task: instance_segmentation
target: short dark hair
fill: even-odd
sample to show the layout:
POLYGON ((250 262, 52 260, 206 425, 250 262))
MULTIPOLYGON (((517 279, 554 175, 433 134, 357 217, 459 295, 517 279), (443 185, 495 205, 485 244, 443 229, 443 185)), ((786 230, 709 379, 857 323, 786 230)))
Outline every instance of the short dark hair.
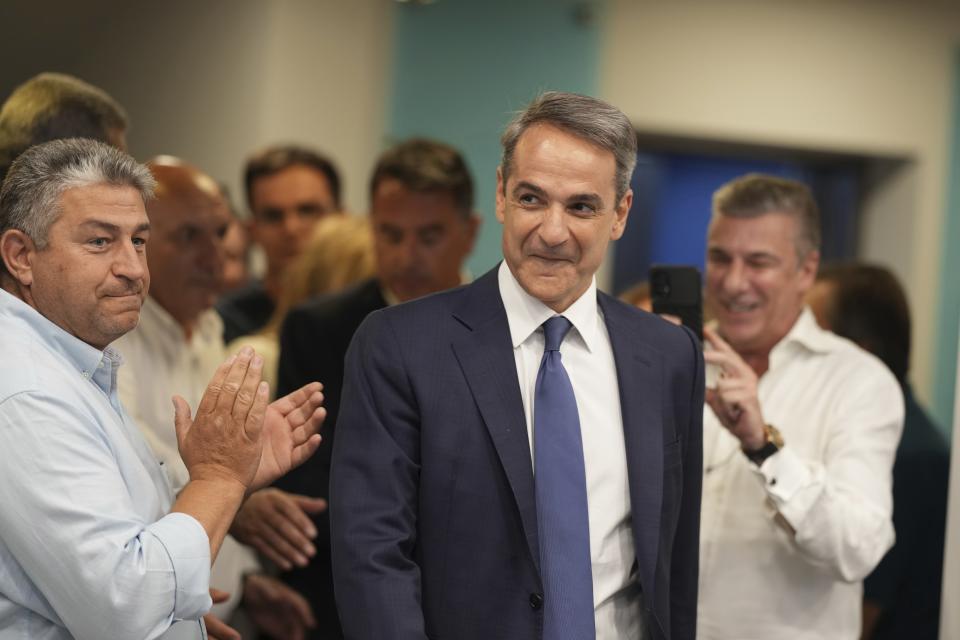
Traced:
POLYGON ((29 147, 52 140, 70 138, 88 138, 112 144, 112 135, 129 127, 127 116, 122 106, 103 90, 79 79, 65 74, 47 72, 35 76, 16 88, 0 108, 0 183, 15 159, 29 147))
POLYGON ((384 152, 377 161, 370 182, 370 194, 372 199, 380 183, 386 179, 396 179, 406 188, 415 192, 446 192, 451 194, 459 212, 466 218, 471 215, 473 208, 474 188, 472 178, 463 157, 455 148, 437 141, 421 138, 414 138, 405 141, 384 152))
POLYGON ((270 147, 257 152, 247 160, 244 173, 245 190, 248 206, 252 212, 252 194, 253 184, 257 179, 275 174, 294 166, 305 166, 316 170, 326 178, 336 207, 341 209, 341 180, 338 170, 331 160, 318 152, 307 148, 293 145, 283 145, 270 147))
POLYGON ((721 186, 713 195, 713 215, 723 215, 736 218, 752 218, 772 213, 782 213, 793 217, 798 221, 799 231, 796 243, 798 256, 802 258, 811 250, 819 250, 821 243, 820 216, 817 206, 809 187, 799 181, 755 173, 750 173, 735 179, 721 186))
POLYGON ((911 344, 911 321, 909 307, 904 290, 895 275, 883 266, 858 263, 844 263, 823 266, 816 281, 830 283, 834 287, 827 300, 825 314, 831 331, 855 342, 881 359, 900 381, 904 382, 908 373, 911 344))
POLYGON ((637 159, 637 144, 636 133, 628 118, 617 108, 594 97, 571 93, 551 91, 543 93, 536 98, 509 123, 501 137, 502 152, 501 165, 504 191, 513 166, 513 157, 517 143, 522 135, 530 126, 540 123, 549 124, 610 152, 615 160, 616 167, 614 183, 617 205, 630 187, 630 182, 637 159))

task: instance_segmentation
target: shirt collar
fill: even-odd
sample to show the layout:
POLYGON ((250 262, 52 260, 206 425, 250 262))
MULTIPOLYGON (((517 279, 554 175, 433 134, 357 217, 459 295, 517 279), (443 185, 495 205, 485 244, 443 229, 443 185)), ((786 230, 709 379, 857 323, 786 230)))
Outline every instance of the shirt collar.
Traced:
POLYGON ((504 260, 498 269, 498 278, 500 294, 506 311, 513 347, 516 348, 526 341, 548 319, 556 315, 562 315, 568 319, 581 337, 589 351, 593 352, 598 336, 598 324, 600 320, 597 301, 596 282, 594 277, 588 289, 561 314, 558 314, 541 301, 527 293, 516 279, 504 260))
POLYGON ((827 353, 833 351, 838 344, 833 334, 821 328, 817 323, 814 315, 809 307, 805 306, 787 335, 778 342, 771 351, 770 358, 770 368, 774 367, 775 361, 779 361, 790 348, 798 347, 816 353, 827 353))
POLYGON ((44 316, 34 308, 19 298, 0 288, 0 314, 16 319, 26 325, 48 349, 61 356, 85 378, 93 380, 108 396, 112 390, 115 370, 122 362, 120 355, 110 347, 100 350, 74 336, 44 316))

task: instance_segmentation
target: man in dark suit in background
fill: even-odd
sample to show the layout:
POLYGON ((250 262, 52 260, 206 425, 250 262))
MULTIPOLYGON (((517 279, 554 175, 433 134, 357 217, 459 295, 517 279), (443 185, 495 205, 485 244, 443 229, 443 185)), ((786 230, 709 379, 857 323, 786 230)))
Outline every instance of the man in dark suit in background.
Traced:
MULTIPOLYGON (((318 298, 291 310, 281 332, 278 391, 301 386, 295 381, 309 378, 323 381, 327 416, 323 449, 295 476, 285 478, 279 487, 296 493, 327 498, 332 443, 343 378, 344 357, 353 334, 370 311, 459 285, 464 261, 472 249, 479 221, 473 210, 473 183, 463 158, 454 148, 432 141, 413 138, 385 152, 378 161, 370 182, 371 216, 378 276, 341 294, 318 298)), ((330 565, 329 522, 325 513, 313 516, 318 535, 313 544, 317 555, 310 560, 303 553, 296 563, 302 566, 282 574, 283 579, 309 598, 320 623, 314 638, 342 638, 335 605, 330 565)), ((289 529, 291 548, 303 549, 308 540, 293 529, 289 529)))
POLYGON ((266 325, 274 311, 283 286, 284 274, 309 243, 311 232, 319 219, 342 212, 340 175, 333 162, 318 152, 305 147, 284 145, 263 149, 248 159, 244 171, 245 192, 250 214, 247 229, 253 242, 263 250, 266 261, 266 272, 262 280, 254 280, 222 297, 216 307, 224 322, 224 342, 228 343, 239 337, 257 333, 266 325))
POLYGON ((471 285, 371 314, 357 332, 348 353, 331 480, 331 533, 337 602, 347 637, 358 639, 491 638, 541 640, 684 639, 695 637, 702 450, 703 364, 694 334, 597 292, 594 276, 610 242, 622 235, 632 199, 629 183, 636 156, 635 134, 627 118, 614 107, 590 97, 550 92, 537 99, 506 128, 497 189, 497 217, 503 224, 504 263, 471 285))

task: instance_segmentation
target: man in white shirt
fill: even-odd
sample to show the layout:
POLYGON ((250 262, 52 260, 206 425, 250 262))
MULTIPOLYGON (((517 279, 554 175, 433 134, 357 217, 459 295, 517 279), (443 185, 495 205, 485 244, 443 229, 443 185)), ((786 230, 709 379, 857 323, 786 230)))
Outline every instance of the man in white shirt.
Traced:
MULTIPOLYGON (((223 240, 231 221, 228 206, 216 182, 198 169, 175 158, 164 156, 147 163, 157 183, 155 195, 145 206, 151 222, 151 241, 147 259, 152 278, 149 296, 145 299, 138 327, 113 344, 126 363, 119 373, 119 393, 123 406, 140 429, 169 476, 175 493, 188 482, 187 470, 179 454, 176 435, 171 425, 172 408, 166 399, 177 393, 195 407, 207 381, 226 356, 222 336, 222 321, 212 306, 221 287, 223 272, 223 240)), ((212 613, 226 620, 242 599, 253 622, 280 637, 301 637, 304 628, 313 624, 309 606, 301 596, 275 579, 262 574, 253 551, 227 536, 211 572, 211 585, 230 594, 227 600, 214 606, 212 613), (256 595, 274 594, 273 602, 259 602, 256 595), (247 591, 243 587, 250 582, 256 583, 247 591)), ((270 490, 252 495, 248 502, 277 498, 278 491, 270 490)), ((251 516, 249 504, 237 516, 242 520, 251 516)), ((311 506, 318 501, 302 499, 311 506)))
POLYGON ((10 366, 0 367, 0 551, 0 628, 8 638, 205 638, 201 617, 210 606, 209 568, 244 497, 311 456, 320 442, 315 433, 323 417, 318 383, 269 405, 261 378, 262 360, 248 350, 220 365, 197 408, 195 421, 184 398, 174 397, 176 433, 189 480, 176 498, 156 459, 119 402, 116 376, 122 360, 109 344, 135 327, 150 282, 145 251, 151 228, 143 205, 154 185, 148 170, 120 151, 93 140, 72 139, 49 142, 29 149, 14 163, 0 191, 0 281, 0 349, 10 366))
POLYGON ((503 137, 503 160, 498 171, 497 216, 503 226, 504 263, 469 285, 372 312, 357 331, 348 350, 331 479, 331 530, 334 583, 345 636, 360 640, 437 638, 536 640, 692 639, 695 633, 703 368, 694 334, 597 292, 595 276, 610 241, 622 236, 631 203, 630 178, 636 157, 636 135, 627 118, 613 106, 586 96, 549 91, 535 100, 509 125, 503 137))
POLYGON ((819 262, 819 216, 809 188, 795 181, 749 174, 717 190, 707 244, 706 299, 717 325, 705 329, 708 390, 704 415, 704 464, 698 638, 785 639, 859 638, 862 582, 893 543, 891 470, 904 416, 902 395, 895 379, 879 360, 846 340, 820 329, 803 299, 814 282, 819 262))

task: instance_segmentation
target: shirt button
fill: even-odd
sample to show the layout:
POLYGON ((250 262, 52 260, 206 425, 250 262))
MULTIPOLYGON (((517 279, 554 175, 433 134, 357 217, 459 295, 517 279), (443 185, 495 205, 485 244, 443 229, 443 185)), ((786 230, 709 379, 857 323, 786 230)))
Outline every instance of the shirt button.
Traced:
POLYGON ((529 595, 529 604, 533 610, 540 610, 543 605, 543 596, 538 593, 534 593, 529 595))

